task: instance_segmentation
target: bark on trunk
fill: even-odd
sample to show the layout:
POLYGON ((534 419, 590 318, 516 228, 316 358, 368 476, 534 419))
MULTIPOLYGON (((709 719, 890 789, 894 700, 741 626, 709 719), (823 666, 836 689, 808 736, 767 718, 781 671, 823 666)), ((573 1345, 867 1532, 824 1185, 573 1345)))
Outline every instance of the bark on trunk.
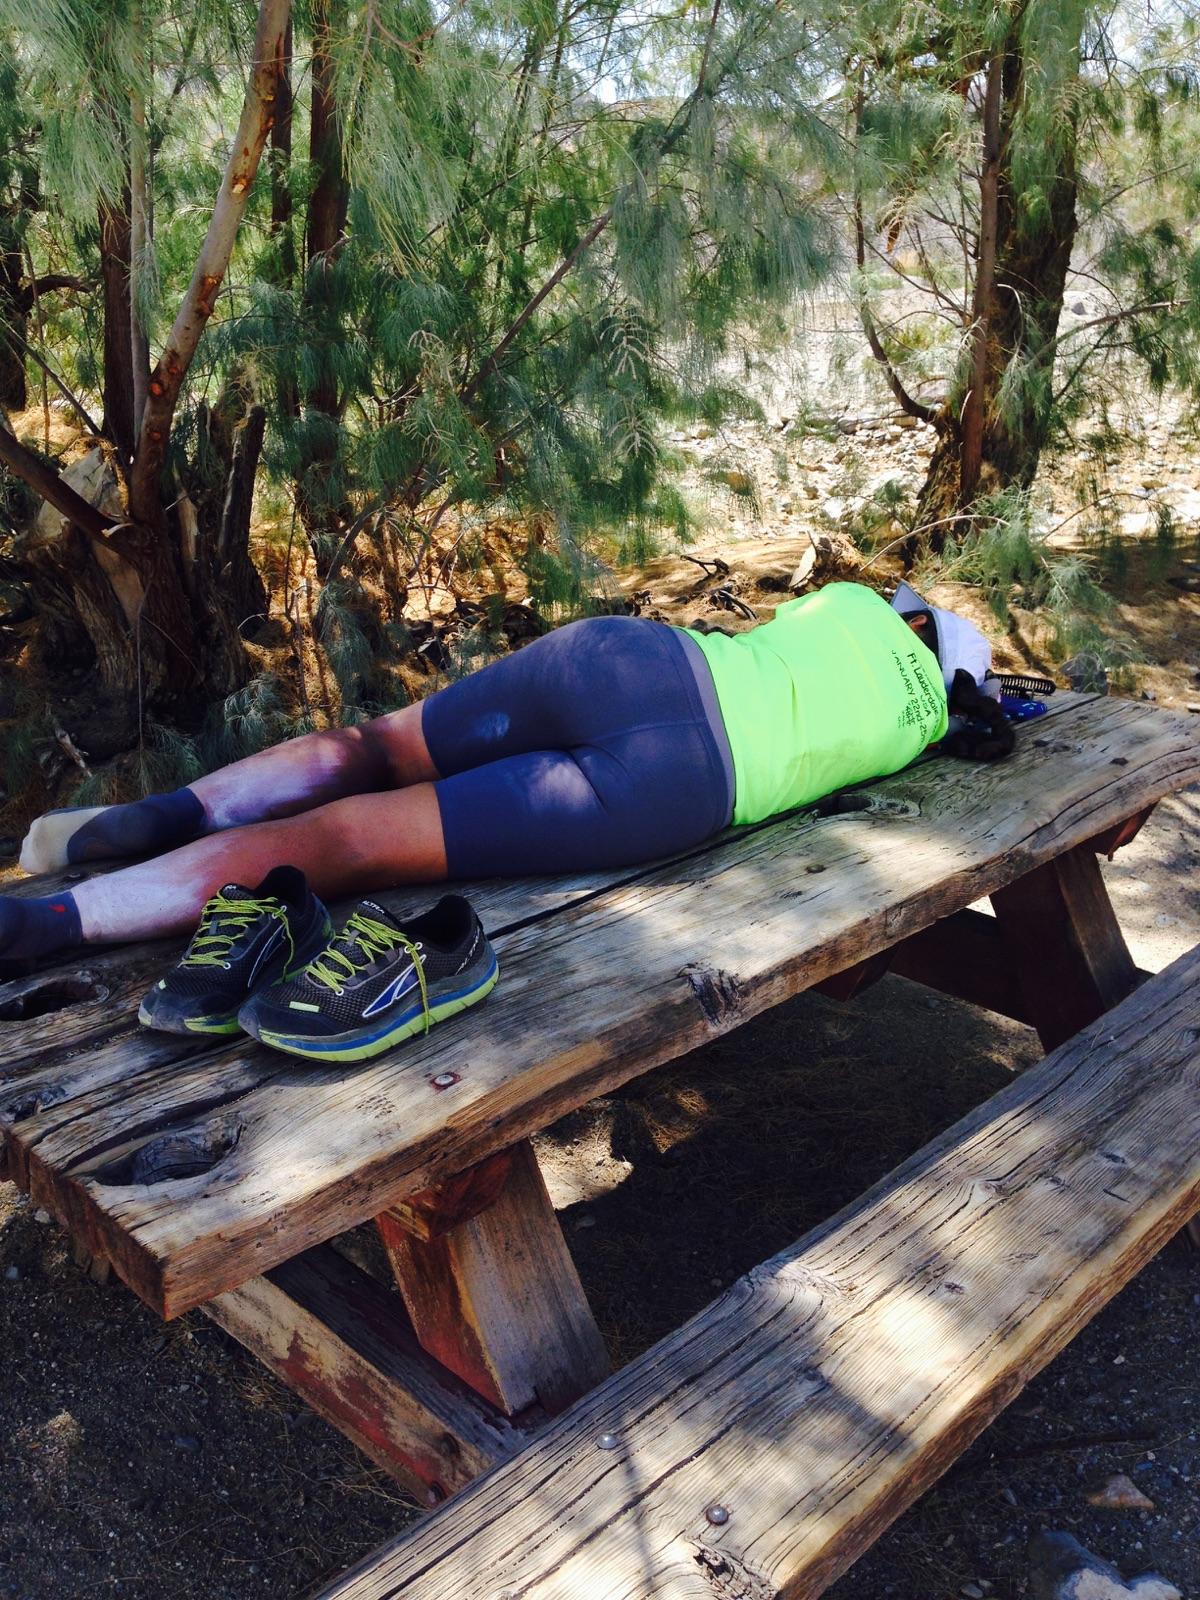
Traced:
POLYGON ((293 27, 289 19, 284 42, 284 58, 278 83, 270 145, 271 205, 271 234, 276 240, 280 280, 285 286, 293 283, 296 271, 296 252, 292 234, 293 204, 290 186, 293 110, 293 98, 291 78, 293 51, 293 27))
MULTIPOLYGON (((969 390, 964 402, 953 395, 934 420, 940 434, 918 502, 917 526, 925 532, 907 542, 901 553, 911 563, 923 539, 939 551, 954 530, 956 520, 978 497, 1011 487, 1028 488, 1035 479, 1052 420, 1051 391, 1053 355, 1077 224, 1078 177, 1076 128, 1069 118, 1060 128, 1056 171, 1045 181, 1048 215, 1036 231, 1023 222, 1013 190, 1011 167, 1013 122, 1027 88, 1017 17, 1004 54, 998 147, 994 144, 985 103, 984 166, 981 181, 981 237, 974 300, 969 390), (994 220, 994 255, 988 238, 994 220), (1000 152, 993 174, 991 157, 1000 152)), ((995 79, 994 64, 987 84, 989 99, 995 79)))
POLYGON ((134 447, 140 434, 140 424, 147 400, 149 376, 149 342, 142 318, 143 286, 149 241, 149 211, 147 187, 145 102, 140 92, 134 91, 131 104, 132 136, 130 146, 130 265, 129 278, 131 365, 133 397, 134 447))
POLYGON ((101 279, 103 294, 103 430, 116 448, 122 465, 128 467, 134 455, 134 394, 130 297, 130 258, 131 238, 129 193, 126 189, 117 202, 101 202, 99 211, 101 279))
MULTIPOLYGON (((312 47, 309 158, 315 177, 306 213, 306 308, 318 346, 323 338, 331 343, 338 337, 337 312, 330 302, 330 269, 344 238, 349 192, 343 172, 343 152, 335 88, 332 37, 338 0, 315 0, 312 9, 313 43, 312 47)), ((344 508, 334 503, 329 489, 336 448, 331 431, 318 422, 307 431, 297 477, 297 508, 322 576, 338 540, 344 508)), ((302 397, 306 410, 335 421, 340 414, 341 403, 336 376, 327 362, 318 361, 317 376, 302 397)))
MULTIPOLYGON (((310 162, 316 175, 307 210, 306 247, 308 266, 308 298, 320 317, 330 318, 326 282, 331 264, 343 240, 348 206, 348 188, 343 171, 343 152, 335 90, 331 39, 334 7, 330 0, 317 0, 313 7, 313 45, 310 120, 310 162)), ((339 398, 336 377, 321 364, 319 377, 305 398, 306 405, 332 418, 338 414, 339 398)))
POLYGON ((24 344, 27 335, 29 305, 23 291, 24 261, 16 231, 7 217, 0 220, 0 407, 7 411, 24 411, 28 401, 24 344))

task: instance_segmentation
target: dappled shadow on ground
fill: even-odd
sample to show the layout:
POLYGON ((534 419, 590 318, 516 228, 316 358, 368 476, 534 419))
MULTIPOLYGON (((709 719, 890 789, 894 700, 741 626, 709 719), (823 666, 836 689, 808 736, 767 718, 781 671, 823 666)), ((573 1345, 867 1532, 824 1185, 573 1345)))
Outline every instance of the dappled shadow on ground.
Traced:
POLYGON ((903 979, 888 978, 848 1005, 808 993, 560 1122, 537 1146, 552 1175, 562 1152, 602 1161, 600 1139, 632 1170, 611 1194, 566 1208, 561 1218, 591 1301, 619 1365, 712 1299, 717 1290, 826 1219, 1042 1054, 1032 1030, 946 999, 903 979))

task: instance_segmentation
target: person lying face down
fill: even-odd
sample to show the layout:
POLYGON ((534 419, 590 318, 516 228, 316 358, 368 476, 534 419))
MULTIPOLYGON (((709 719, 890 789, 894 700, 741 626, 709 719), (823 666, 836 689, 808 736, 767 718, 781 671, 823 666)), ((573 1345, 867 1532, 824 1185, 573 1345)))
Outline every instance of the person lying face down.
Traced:
POLYGON ((362 725, 304 735, 207 775, 180 790, 115 807, 50 813, 34 822, 21 852, 26 871, 43 872, 112 858, 151 857, 63 892, 34 898, 0 897, 0 960, 36 960, 83 942, 120 941, 187 932, 217 888, 258 883, 276 865, 298 866, 322 899, 418 882, 613 869, 689 849, 729 825, 756 822, 855 783, 896 772, 938 741, 956 753, 991 760, 1011 747, 1012 733, 986 687, 991 648, 973 624, 903 588, 892 604, 865 586, 839 582, 780 606, 773 620, 732 637, 631 617, 595 617, 560 628, 420 701, 362 725))

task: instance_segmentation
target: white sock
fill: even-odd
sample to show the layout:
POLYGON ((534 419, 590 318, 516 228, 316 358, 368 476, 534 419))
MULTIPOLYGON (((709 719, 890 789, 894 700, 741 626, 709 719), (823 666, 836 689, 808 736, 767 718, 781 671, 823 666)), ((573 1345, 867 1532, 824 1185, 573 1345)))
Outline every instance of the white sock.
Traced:
POLYGON ((20 867, 27 873, 36 874, 59 870, 69 864, 67 852, 69 841, 78 830, 93 818, 112 808, 106 806, 51 811, 36 819, 31 825, 22 844, 19 860, 20 867))

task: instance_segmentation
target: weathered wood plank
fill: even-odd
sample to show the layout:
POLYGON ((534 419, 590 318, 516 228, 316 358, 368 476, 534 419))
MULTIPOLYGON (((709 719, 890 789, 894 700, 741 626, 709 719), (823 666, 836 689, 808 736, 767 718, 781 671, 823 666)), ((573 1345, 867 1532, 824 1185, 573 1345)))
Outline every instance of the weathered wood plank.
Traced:
POLYGON ((1025 1014, 1047 1049, 1055 1047, 1129 994, 1137 982, 1137 971, 1118 924, 1097 858, 1087 843, 1047 863, 994 893, 992 901, 1025 1014))
POLYGON ((323 1600, 477 1600, 482 1591, 534 1600, 752 1600, 817 1596, 857 1558, 1200 1205, 1200 951, 1191 952, 1087 1031, 1017 1080, 796 1246, 754 1272, 549 1427, 523 1454, 323 1592, 323 1600), (705 1512, 723 1505, 729 1519, 714 1526, 705 1512))
POLYGON ((1059 716, 1053 740, 1024 742, 1010 761, 990 768, 946 761, 911 769, 873 788, 888 804, 863 813, 783 821, 663 867, 498 939, 503 980, 486 1007, 351 1074, 287 1064, 266 1083, 250 1082, 264 1059, 254 1046, 239 1042, 180 1071, 150 1070, 109 1093, 85 1094, 15 1124, 8 1135, 34 1193, 165 1316, 195 1305, 543 1127, 560 1114, 927 926, 1093 837, 1156 798, 1200 777, 1200 732, 1193 721, 1128 702, 1102 701, 1059 716), (208 1141, 208 1171, 151 1186, 129 1183, 128 1155, 166 1130, 208 1141), (449 1066, 460 1081, 438 1093, 431 1080, 449 1066))
POLYGON ((320 1414, 386 1470, 413 1489, 424 1504, 435 1505, 523 1446, 529 1437, 424 1355, 413 1333, 400 1298, 351 1265, 330 1246, 320 1246, 204 1306, 205 1313, 255 1355, 320 1414))
POLYGON ((427 1242, 440 1237, 475 1217, 496 1203, 511 1178, 515 1150, 509 1149, 498 1153, 431 1188, 417 1192, 394 1204, 383 1216, 387 1218, 386 1229, 397 1228, 419 1240, 427 1242))
POLYGON ((385 1211, 376 1221, 421 1347, 510 1417, 535 1404, 554 1415, 609 1375, 609 1361, 548 1194, 532 1146, 524 1141, 508 1152, 506 1180, 490 1204, 455 1225, 423 1238, 409 1231, 403 1216, 385 1211))

